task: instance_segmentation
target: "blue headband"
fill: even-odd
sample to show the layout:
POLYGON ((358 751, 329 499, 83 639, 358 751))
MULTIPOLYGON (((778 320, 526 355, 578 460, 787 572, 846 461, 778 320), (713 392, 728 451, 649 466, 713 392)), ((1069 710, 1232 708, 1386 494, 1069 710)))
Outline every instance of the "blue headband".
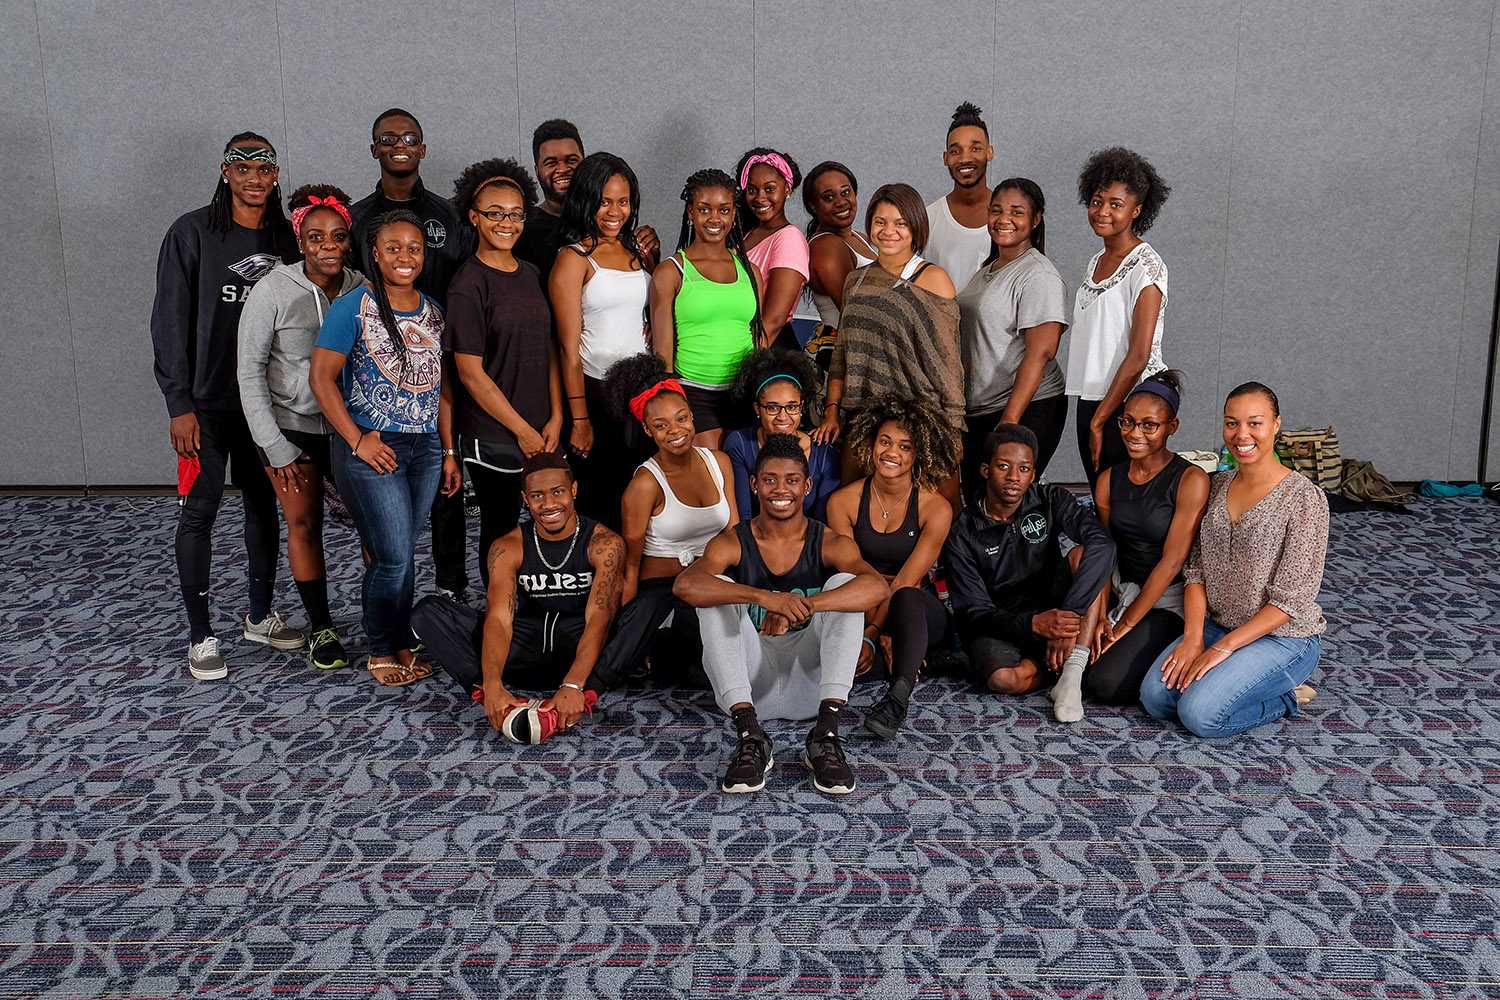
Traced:
POLYGON ((1144 392, 1156 395, 1167 403, 1172 416, 1176 416, 1180 406, 1180 394, 1168 384, 1154 379, 1148 379, 1138 384, 1131 392, 1130 396, 1144 392))
POLYGON ((792 382, 801 392, 802 388, 800 381, 794 375, 783 373, 778 373, 772 375, 764 380, 756 389, 754 396, 758 398, 759 394, 766 386, 775 381, 780 380, 786 380, 792 382))

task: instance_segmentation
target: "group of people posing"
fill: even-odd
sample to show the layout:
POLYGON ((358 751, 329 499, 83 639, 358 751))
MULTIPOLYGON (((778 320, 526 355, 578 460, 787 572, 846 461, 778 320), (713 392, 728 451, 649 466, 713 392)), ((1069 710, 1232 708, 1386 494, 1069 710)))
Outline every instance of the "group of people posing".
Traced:
POLYGON ((210 612, 210 539, 229 470, 243 494, 250 592, 242 636, 335 669, 352 661, 329 612, 322 537, 326 490, 336 490, 357 525, 365 566, 361 597, 369 673, 382 685, 410 685, 441 667, 507 738, 534 744, 578 725, 605 691, 643 682, 709 686, 737 736, 720 785, 726 793, 761 789, 774 756, 761 719, 814 719, 804 750, 815 788, 836 795, 856 787, 839 729, 852 686, 868 679, 884 685, 863 726, 880 739, 899 733, 921 676, 955 672, 998 694, 1049 690, 1058 721, 1081 720, 1085 702, 1134 703, 1201 736, 1228 736, 1299 711, 1326 626, 1317 602, 1329 524, 1324 493, 1276 459, 1279 401, 1256 381, 1234 388, 1224 403, 1223 437, 1236 468, 1210 476, 1171 450, 1184 378, 1162 360, 1168 269, 1144 238, 1170 191, 1148 161, 1121 147, 1091 155, 1076 190, 1101 247, 1084 268, 1070 307, 1061 273, 1045 255, 1045 196, 1023 176, 987 186, 993 149, 978 107, 955 111, 942 154, 954 187, 929 205, 906 183, 882 185, 864 203, 850 168, 825 160, 805 176, 786 151, 752 148, 730 172, 707 167, 686 178, 676 250, 639 222, 640 190, 631 166, 607 152, 589 154, 572 123, 548 120, 533 135, 534 173, 503 157, 467 167, 446 200, 423 187, 424 132, 413 114, 394 108, 375 119, 370 150, 381 171, 374 193, 356 202, 331 184, 298 187, 283 208, 275 148, 254 132, 229 139, 212 203, 177 220, 163 242, 151 325, 158 382, 167 401, 182 497, 176 546, 194 678, 228 676, 210 612), (1093 504, 1040 479, 1061 440, 1070 394, 1093 504), (308 629, 291 628, 271 606, 279 546, 278 505, 308 629), (462 489, 466 478, 478 500, 482 610, 469 602, 462 489), (415 601, 415 545, 429 524, 439 593, 415 601), (787 221, 786 201, 799 187, 811 220, 806 233, 787 221), (1055 359, 1064 334, 1071 339, 1066 373, 1055 359))

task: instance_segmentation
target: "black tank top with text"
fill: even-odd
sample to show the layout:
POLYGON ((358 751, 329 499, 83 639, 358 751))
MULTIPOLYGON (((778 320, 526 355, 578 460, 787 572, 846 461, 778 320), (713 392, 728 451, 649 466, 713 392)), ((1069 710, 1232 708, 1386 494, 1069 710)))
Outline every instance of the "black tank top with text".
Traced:
POLYGON ((589 561, 588 550, 596 522, 579 514, 576 535, 553 541, 539 538, 533 521, 521 526, 523 552, 518 578, 517 614, 535 617, 551 614, 569 618, 583 618, 593 580, 593 570, 589 561))

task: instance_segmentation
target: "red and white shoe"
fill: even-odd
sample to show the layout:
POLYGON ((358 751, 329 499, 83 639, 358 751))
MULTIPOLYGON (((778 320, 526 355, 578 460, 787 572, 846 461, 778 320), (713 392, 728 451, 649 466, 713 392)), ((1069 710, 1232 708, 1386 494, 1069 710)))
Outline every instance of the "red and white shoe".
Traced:
MULTIPOLYGON (((511 708, 503 718, 500 731, 507 740, 519 744, 538 745, 548 740, 559 731, 559 717, 554 707, 543 709, 544 699, 533 698, 524 705, 511 708)), ((598 699, 598 693, 590 689, 584 693, 585 712, 590 715, 598 699)), ((483 689, 475 688, 472 697, 476 703, 483 704, 483 689)))

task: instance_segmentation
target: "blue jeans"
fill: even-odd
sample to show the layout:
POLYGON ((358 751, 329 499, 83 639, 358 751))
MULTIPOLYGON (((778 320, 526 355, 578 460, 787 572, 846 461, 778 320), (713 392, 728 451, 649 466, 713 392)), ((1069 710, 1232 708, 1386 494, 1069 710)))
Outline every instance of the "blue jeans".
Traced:
MULTIPOLYGON (((1166 688, 1162 674, 1163 663, 1182 640, 1176 640, 1157 657, 1141 686, 1141 704, 1150 715, 1161 720, 1177 719, 1193 734, 1207 738, 1221 738, 1235 735, 1287 716, 1296 716, 1298 709, 1293 690, 1309 678, 1320 657, 1320 637, 1284 637, 1268 635, 1242 647, 1182 691, 1166 688)), ((1210 619, 1203 628, 1203 645, 1206 649, 1229 632, 1210 619)))
POLYGON ((387 657, 412 645, 410 622, 415 576, 414 549, 416 540, 427 521, 442 477, 442 452, 438 434, 381 433, 381 439, 395 454, 398 468, 390 474, 380 474, 353 453, 341 436, 335 434, 331 442, 331 462, 339 490, 355 521, 363 546, 371 558, 362 584, 362 617, 371 656, 387 657))

